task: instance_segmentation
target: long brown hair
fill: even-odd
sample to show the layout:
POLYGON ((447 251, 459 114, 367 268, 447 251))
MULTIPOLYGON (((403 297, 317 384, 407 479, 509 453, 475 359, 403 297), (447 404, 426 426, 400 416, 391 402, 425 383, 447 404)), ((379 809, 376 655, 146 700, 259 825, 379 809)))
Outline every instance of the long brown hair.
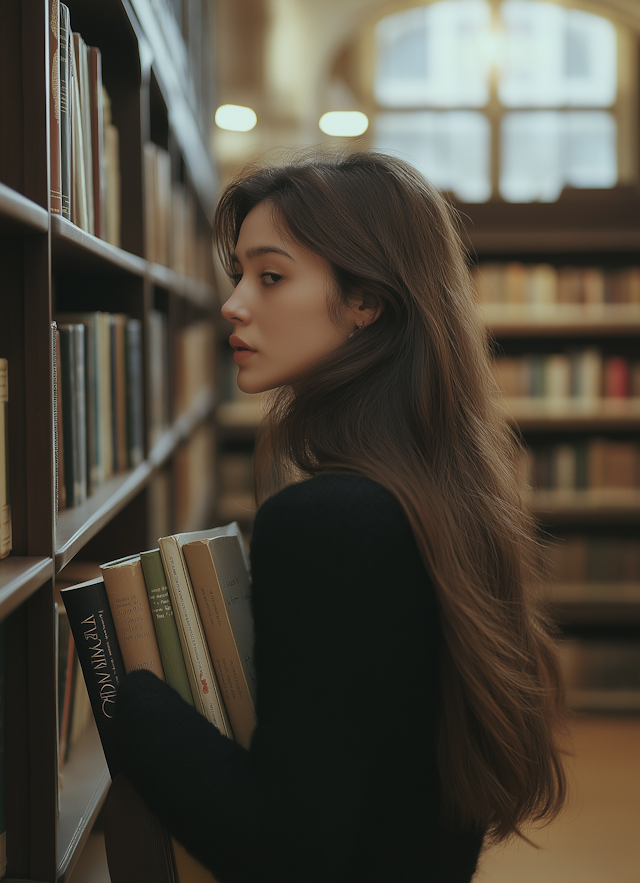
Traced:
POLYGON ((247 170, 223 192, 215 217, 215 238, 224 267, 233 274, 232 258, 242 222, 252 207, 267 200, 276 222, 300 244, 330 262, 336 283, 330 304, 351 303, 356 296, 377 310, 377 318, 297 380, 294 391, 285 387, 275 392, 256 451, 257 474, 270 488, 295 472, 306 477, 328 471, 349 471, 372 478, 393 492, 405 511, 437 593, 444 643, 440 675, 443 700, 438 748, 445 820, 486 831, 495 842, 520 833, 523 823, 551 820, 564 803, 566 784, 556 738, 563 715, 563 694, 556 655, 536 592, 539 553, 534 524, 522 504, 515 467, 518 443, 500 412, 497 389, 491 373, 488 342, 474 302, 465 256, 450 207, 432 186, 406 162, 379 153, 313 154, 283 166, 247 170))

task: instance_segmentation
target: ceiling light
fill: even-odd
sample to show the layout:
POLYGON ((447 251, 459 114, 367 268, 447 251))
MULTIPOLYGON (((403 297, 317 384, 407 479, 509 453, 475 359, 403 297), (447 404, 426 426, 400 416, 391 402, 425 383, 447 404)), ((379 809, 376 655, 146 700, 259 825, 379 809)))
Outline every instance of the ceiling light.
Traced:
POLYGON ((236 105, 226 104, 217 108, 215 115, 215 122, 218 127, 227 130, 244 132, 249 131, 254 128, 257 122, 257 114, 250 108, 236 105))
POLYGON ((326 135, 341 137, 352 137, 361 135, 367 130, 369 122, 367 116, 363 113, 356 111, 337 111, 325 113, 320 119, 319 127, 326 135))

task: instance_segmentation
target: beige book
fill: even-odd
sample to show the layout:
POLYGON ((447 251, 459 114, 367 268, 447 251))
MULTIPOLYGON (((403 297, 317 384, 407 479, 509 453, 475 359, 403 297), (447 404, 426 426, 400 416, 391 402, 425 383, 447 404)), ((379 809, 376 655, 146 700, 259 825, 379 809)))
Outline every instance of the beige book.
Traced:
POLYGON ((602 355, 600 351, 594 348, 590 348, 581 352, 578 357, 577 366, 578 381, 577 385, 579 398, 588 401, 595 401, 600 399, 602 395, 603 383, 603 364, 602 355))
POLYGON ((87 184, 85 172, 84 151, 84 139, 80 91, 80 75, 75 48, 75 40, 70 40, 71 77, 71 120, 72 142, 72 185, 71 220, 82 229, 89 232, 89 227, 87 201, 87 184))
POLYGON ((640 307, 640 267, 630 267, 626 271, 627 302, 640 307))
POLYGON ((575 446, 568 444, 555 446, 554 455, 555 488, 559 490, 574 490, 576 486, 577 454, 575 446))
POLYGON ((140 556, 130 556, 101 565, 101 571, 116 631, 126 672, 145 668, 164 680, 164 674, 140 559, 140 556))
POLYGON ((509 262, 504 269, 504 294, 506 302, 512 304, 521 304, 525 303, 526 297, 526 289, 528 278, 528 270, 525 265, 519 262, 509 262))
POLYGON ((606 441, 602 438, 593 438, 589 444, 587 456, 587 481, 589 490, 596 490, 604 487, 605 475, 606 441))
POLYGON ((104 149, 103 153, 105 197, 105 240, 116 247, 121 246, 121 200, 120 196, 121 186, 119 154, 119 131, 112 123, 111 114, 111 105, 108 93, 103 85, 102 97, 103 101, 103 127, 104 149))
POLYGON ((238 526, 235 522, 229 525, 202 531, 188 532, 159 538, 158 542, 184 657, 195 707, 224 734, 232 738, 232 729, 220 693, 188 570, 182 549, 186 543, 216 536, 241 535, 238 526))
POLYGON ((155 199, 156 158, 157 146, 151 142, 146 142, 143 148, 143 174, 144 190, 145 258, 151 262, 156 262, 156 234, 155 230, 156 222, 155 199))
POLYGON ((75 58, 78 75, 78 85, 82 131, 83 147, 84 176, 86 185, 87 231, 94 234, 93 173, 90 86, 88 59, 86 43, 78 33, 74 33, 73 37, 75 58))
POLYGON ((248 749, 256 722, 255 709, 255 673, 253 661, 253 622, 251 610, 251 585, 239 538, 235 536, 223 536, 186 543, 183 550, 211 657, 214 664, 219 685, 236 741, 248 749))
POLYGON ((548 356, 546 363, 546 392, 547 398, 554 399, 567 399, 571 394, 571 359, 568 355, 558 354, 553 354, 548 356))
POLYGON ((527 300, 530 304, 540 306, 542 305, 553 304, 557 302, 558 281, 558 274, 556 268, 548 264, 539 264, 530 268, 527 289, 527 300))
POLYGON ((169 242, 171 215, 171 158, 168 152, 158 147, 155 156, 155 247, 156 261, 164 266, 169 266, 170 262, 169 255, 169 242))
POLYGON ((479 266, 476 277, 476 283, 479 303, 483 304, 500 303, 505 301, 504 291, 505 287, 504 282, 504 265, 497 263, 484 263, 479 266))

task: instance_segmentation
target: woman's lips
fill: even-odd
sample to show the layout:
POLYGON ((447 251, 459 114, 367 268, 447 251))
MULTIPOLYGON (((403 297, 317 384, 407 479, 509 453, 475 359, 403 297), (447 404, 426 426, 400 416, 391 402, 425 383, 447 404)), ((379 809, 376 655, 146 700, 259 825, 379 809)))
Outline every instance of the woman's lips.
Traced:
POLYGON ((251 356, 255 354, 254 350, 244 349, 236 349, 233 355, 233 359, 236 364, 239 364, 247 360, 251 356))
POLYGON ((247 359, 256 352, 248 347, 247 344, 235 335, 231 335, 228 343, 235 349, 233 357, 235 363, 239 364, 247 360, 247 359))

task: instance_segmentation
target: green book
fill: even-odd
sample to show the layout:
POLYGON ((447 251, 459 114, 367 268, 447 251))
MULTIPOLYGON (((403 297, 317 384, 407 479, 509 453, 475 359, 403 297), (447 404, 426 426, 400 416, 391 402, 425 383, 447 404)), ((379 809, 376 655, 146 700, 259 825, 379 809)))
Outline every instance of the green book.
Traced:
POLYGON ((167 683, 171 686, 190 704, 194 705, 190 686, 165 575, 159 549, 140 553, 141 564, 155 626, 159 649, 167 683))

